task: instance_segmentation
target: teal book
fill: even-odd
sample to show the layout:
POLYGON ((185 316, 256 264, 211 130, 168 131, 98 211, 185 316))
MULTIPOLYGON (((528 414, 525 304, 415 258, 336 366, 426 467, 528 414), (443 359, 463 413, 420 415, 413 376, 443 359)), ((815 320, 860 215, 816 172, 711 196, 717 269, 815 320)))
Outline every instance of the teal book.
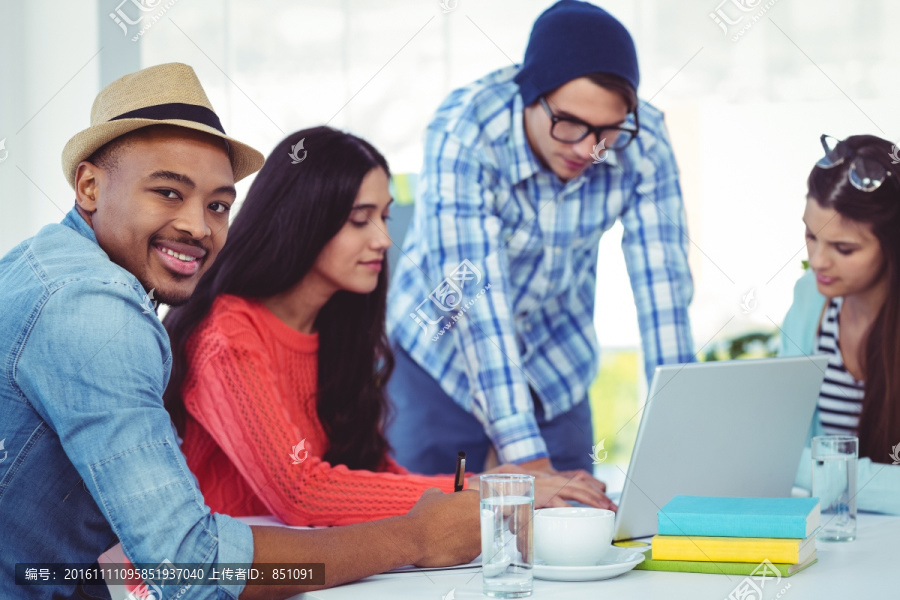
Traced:
POLYGON ((820 525, 820 511, 818 498, 738 498, 677 495, 658 511, 658 533, 662 535, 691 536, 780 538, 804 539, 813 534, 820 525))

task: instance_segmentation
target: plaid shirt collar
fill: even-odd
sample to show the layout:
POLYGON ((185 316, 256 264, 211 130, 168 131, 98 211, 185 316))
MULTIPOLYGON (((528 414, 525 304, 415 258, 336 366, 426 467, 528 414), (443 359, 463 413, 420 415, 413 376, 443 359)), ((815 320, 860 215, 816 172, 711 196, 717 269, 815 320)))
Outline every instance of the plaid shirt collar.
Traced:
POLYGON ((515 160, 510 166, 508 174, 512 183, 517 184, 535 175, 543 169, 531 148, 525 132, 523 99, 520 92, 516 91, 512 105, 512 125, 509 139, 515 160))

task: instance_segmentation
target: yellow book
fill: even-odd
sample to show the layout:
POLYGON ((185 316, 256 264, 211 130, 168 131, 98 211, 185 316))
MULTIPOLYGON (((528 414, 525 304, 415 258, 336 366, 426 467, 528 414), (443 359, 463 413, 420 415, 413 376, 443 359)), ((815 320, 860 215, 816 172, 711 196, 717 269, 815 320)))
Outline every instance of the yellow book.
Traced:
POLYGON ((692 561, 711 562, 742 562, 757 563, 767 559, 770 563, 797 564, 804 562, 815 550, 815 536, 802 539, 714 537, 692 536, 671 536, 655 535, 652 540, 652 560, 692 561))

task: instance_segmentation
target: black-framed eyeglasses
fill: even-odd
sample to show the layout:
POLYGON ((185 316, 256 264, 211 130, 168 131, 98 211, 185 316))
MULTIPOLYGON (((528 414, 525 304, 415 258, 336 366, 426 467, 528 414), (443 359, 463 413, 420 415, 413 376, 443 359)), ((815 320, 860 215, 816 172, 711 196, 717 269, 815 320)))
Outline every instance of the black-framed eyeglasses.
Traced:
POLYGON ((816 166, 823 169, 830 169, 838 166, 852 158, 848 175, 850 183, 857 189, 864 192, 871 192, 879 188, 891 174, 884 166, 873 160, 858 156, 854 149, 830 135, 822 134, 820 140, 825 151, 825 156, 816 162, 816 166))
POLYGON ((637 112, 634 112, 634 127, 623 125, 610 125, 594 126, 574 117, 564 117, 554 114, 544 96, 539 98, 542 106, 551 120, 551 126, 550 133, 552 138, 560 142, 573 144, 584 140, 588 135, 593 134, 598 145, 603 141, 605 149, 621 150, 628 146, 637 135, 639 131, 639 124, 637 112))

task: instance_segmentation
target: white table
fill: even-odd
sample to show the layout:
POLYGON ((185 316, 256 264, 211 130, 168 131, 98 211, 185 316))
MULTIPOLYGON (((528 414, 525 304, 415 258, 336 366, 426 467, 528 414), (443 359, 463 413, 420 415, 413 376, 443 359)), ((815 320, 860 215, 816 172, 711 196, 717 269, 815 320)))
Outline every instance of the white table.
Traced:
MULTIPOLYGON (((762 600, 796 600, 867 599, 880 600, 900 597, 900 517, 865 514, 859 514, 857 540, 846 543, 817 542, 818 563, 789 578, 783 578, 776 586, 773 579, 768 579, 762 600)), ((535 579, 533 599, 597 600, 604 599, 729 600, 729 595, 742 580, 743 576, 642 571, 632 571, 614 579, 590 582, 554 582, 535 579)), ((442 600, 453 589, 455 600, 482 598, 482 580, 480 568, 464 571, 381 575, 338 587, 297 595, 292 600, 442 600)))

